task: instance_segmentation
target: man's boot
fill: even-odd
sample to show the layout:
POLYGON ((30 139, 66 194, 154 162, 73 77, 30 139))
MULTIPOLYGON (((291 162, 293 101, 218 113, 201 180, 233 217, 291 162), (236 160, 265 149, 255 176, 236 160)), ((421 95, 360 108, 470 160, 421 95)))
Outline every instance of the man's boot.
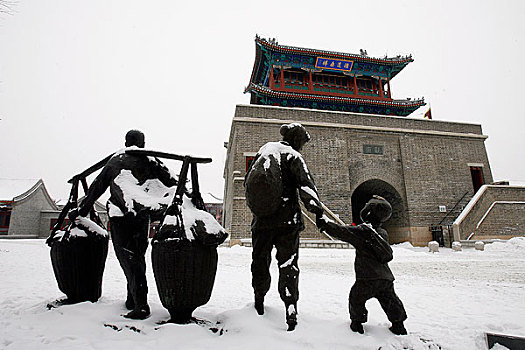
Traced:
POLYGON ((286 307, 286 322, 288 326, 287 332, 288 331, 293 331, 295 328, 297 324, 297 309, 295 304, 291 304, 286 307))
POLYGON ((364 329, 362 323, 361 323, 357 321, 352 321, 350 327, 352 331, 362 334, 364 334, 364 329))
POLYGON ((125 318, 141 320, 145 319, 150 316, 150 309, 148 305, 146 304, 147 305, 140 306, 129 312, 128 314, 124 315, 125 318))
POLYGON ((407 331, 404 326, 402 321, 399 322, 392 322, 392 326, 389 329, 391 332, 397 335, 407 335, 407 331))
POLYGON ((255 297, 255 301, 254 306, 259 316, 260 315, 264 315, 264 297, 256 296, 255 297))

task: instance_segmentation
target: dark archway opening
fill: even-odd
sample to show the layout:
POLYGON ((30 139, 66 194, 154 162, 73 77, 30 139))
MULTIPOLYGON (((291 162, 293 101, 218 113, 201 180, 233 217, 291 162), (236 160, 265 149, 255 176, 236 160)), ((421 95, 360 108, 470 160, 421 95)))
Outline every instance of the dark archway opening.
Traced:
POLYGON ((378 195, 386 199, 392 206, 393 211, 391 217, 384 225, 388 232, 388 227, 401 227, 408 226, 406 211, 402 198, 393 186, 386 182, 378 179, 373 179, 364 182, 356 188, 351 197, 352 215, 353 223, 358 224, 362 223, 360 216, 360 212, 365 205, 367 201, 371 199, 373 195, 378 195))

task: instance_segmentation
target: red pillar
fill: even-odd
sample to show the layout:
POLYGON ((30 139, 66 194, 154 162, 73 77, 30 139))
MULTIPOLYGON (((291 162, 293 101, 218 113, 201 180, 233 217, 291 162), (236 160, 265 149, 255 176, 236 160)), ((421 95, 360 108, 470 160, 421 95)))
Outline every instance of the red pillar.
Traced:
POLYGON ((381 77, 377 77, 380 79, 378 79, 379 89, 379 94, 380 98, 384 98, 384 91, 383 89, 381 77))
POLYGON ((387 80, 388 92, 388 98, 391 99, 391 90, 390 83, 390 79, 388 76, 387 80))
POLYGON ((282 67, 281 65, 280 78, 280 88, 283 89, 285 88, 284 75, 283 65, 282 67))
POLYGON ((270 84, 270 89, 274 90, 275 88, 275 82, 273 72, 273 65, 271 65, 270 70, 270 79, 269 86, 270 84))
POLYGON ((356 76, 355 74, 353 78, 354 88, 354 95, 358 95, 358 91, 357 82, 356 76))
POLYGON ((312 72, 313 71, 309 70, 309 74, 308 89, 309 91, 313 91, 313 85, 312 72))

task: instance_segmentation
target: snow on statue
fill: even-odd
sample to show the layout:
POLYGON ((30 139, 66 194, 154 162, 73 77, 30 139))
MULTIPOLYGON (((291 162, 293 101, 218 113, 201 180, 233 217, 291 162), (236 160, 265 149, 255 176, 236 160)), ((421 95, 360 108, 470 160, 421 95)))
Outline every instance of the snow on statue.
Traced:
POLYGON ((277 259, 279 267, 279 294, 285 305, 288 330, 293 331, 297 323, 297 301, 299 296, 298 285, 299 270, 298 265, 299 232, 305 230, 298 198, 298 192, 307 210, 318 215, 322 215, 323 209, 318 197, 316 186, 303 158, 299 152, 311 137, 300 123, 281 125, 280 132, 283 137, 282 142, 269 142, 259 150, 247 173, 245 183, 247 203, 253 214, 253 220, 251 225, 253 250, 251 268, 255 302, 255 308, 260 315, 264 314, 264 298, 270 287, 270 272, 271 252, 274 245, 277 250, 277 259))
MULTIPOLYGON (((107 163, 91 185, 85 198, 78 210, 70 213, 70 219, 75 220, 78 216, 84 217, 89 213, 95 202, 109 187, 110 191, 110 197, 108 201, 108 213, 110 218, 111 236, 116 255, 126 277, 127 283, 127 299, 125 303, 127 309, 131 310, 125 317, 135 319, 143 319, 149 316, 150 310, 147 300, 148 287, 146 277, 145 253, 148 246, 148 238, 150 218, 156 218, 169 203, 177 182, 160 160, 145 155, 131 154, 124 152, 117 152, 107 163)), ((145 138, 143 133, 137 130, 130 130, 125 137, 125 145, 127 149, 134 148, 145 148, 145 138)))

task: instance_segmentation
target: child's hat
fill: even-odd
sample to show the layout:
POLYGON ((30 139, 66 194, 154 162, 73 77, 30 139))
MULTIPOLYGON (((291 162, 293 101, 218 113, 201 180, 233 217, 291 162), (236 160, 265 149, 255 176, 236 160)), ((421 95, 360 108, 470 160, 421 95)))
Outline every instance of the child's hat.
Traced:
POLYGON ((390 204, 387 200, 382 197, 377 195, 373 195, 372 199, 370 199, 360 213, 361 219, 365 222, 376 222, 381 223, 387 221, 390 217, 392 213, 392 208, 390 204))

